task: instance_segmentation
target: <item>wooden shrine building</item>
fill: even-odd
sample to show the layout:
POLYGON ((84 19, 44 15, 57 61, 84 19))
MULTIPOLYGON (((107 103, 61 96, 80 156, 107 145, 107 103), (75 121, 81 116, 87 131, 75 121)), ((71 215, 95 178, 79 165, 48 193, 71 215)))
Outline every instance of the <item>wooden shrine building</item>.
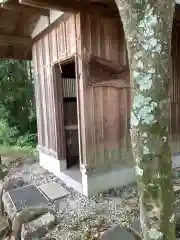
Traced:
MULTIPOLYGON (((90 1, 82 0, 77 1, 65 0, 54 1, 46 0, 8 0, 0 5, 0 58, 31 59, 31 53, 35 75, 36 83, 35 87, 38 131, 38 147, 41 166, 47 169, 63 180, 66 184, 87 196, 115 187, 130 183, 134 180, 133 167, 129 129, 130 123, 130 103, 131 93, 127 55, 123 29, 114 0, 94 0, 90 1)), ((179 140, 180 132, 180 69, 179 65, 180 53, 180 28, 179 24, 180 16, 179 6, 177 4, 175 15, 172 48, 172 56, 173 74, 171 84, 171 143, 172 153, 177 155, 173 157, 173 166, 180 166, 180 158, 177 154, 180 150, 179 140)))

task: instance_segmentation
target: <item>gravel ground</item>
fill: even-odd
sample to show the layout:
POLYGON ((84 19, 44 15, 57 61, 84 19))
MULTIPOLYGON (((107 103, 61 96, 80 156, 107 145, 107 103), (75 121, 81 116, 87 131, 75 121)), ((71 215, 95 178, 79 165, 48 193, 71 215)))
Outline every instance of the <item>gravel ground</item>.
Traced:
MULTIPOLYGON (((37 185, 53 181, 59 183, 71 193, 62 199, 54 203, 52 207, 53 207, 57 215, 58 223, 54 229, 48 232, 45 239, 58 240, 68 240, 72 239, 93 240, 100 239, 101 234, 107 229, 118 224, 122 225, 122 226, 131 224, 136 219, 139 217, 138 201, 137 194, 137 189, 135 184, 115 189, 111 189, 107 192, 102 193, 88 199, 75 191, 71 188, 69 188, 60 180, 52 174, 40 167, 38 163, 26 161, 28 162, 19 166, 12 166, 6 178, 23 178, 27 185, 33 183, 37 185)), ((174 175, 174 183, 179 184, 180 182, 180 169, 177 169, 174 175)), ((176 200, 178 203, 180 198, 180 194, 178 194, 176 200)))
POLYGON ((69 188, 60 180, 52 174, 40 167, 38 163, 29 163, 29 162, 19 166, 13 166, 6 178, 22 178, 27 184, 34 184, 38 185, 52 181, 59 183, 71 193, 62 199, 54 203, 53 207, 56 211, 58 221, 58 225, 53 230, 49 231, 46 237, 51 240, 55 239, 59 240, 81 239, 85 240, 96 239, 100 239, 101 234, 108 228, 118 224, 125 225, 129 224, 139 216, 138 203, 136 185, 126 186, 122 188, 113 189, 88 199, 76 192, 71 188, 69 188))

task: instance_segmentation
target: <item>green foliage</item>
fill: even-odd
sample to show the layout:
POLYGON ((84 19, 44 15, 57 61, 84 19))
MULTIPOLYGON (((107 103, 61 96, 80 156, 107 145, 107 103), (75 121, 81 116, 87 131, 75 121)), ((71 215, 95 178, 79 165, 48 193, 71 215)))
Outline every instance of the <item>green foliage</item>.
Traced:
POLYGON ((31 72, 31 66, 28 61, 6 60, 0 60, 0 145, 8 145, 31 146, 35 146, 37 141, 36 132, 37 132, 36 121, 35 105, 34 100, 34 89, 33 80, 31 72))
POLYGON ((0 166, 0 181, 3 180, 4 180, 4 178, 8 172, 8 170, 7 166, 1 163, 0 166))
POLYGON ((3 106, 4 105, 0 105, 0 145, 14 145, 16 142, 16 137, 18 133, 18 131, 16 127, 10 127, 8 121, 9 114, 3 106))
POLYGON ((36 145, 36 135, 32 133, 28 132, 24 135, 19 137, 17 141, 17 146, 22 147, 30 146, 35 147, 36 145))

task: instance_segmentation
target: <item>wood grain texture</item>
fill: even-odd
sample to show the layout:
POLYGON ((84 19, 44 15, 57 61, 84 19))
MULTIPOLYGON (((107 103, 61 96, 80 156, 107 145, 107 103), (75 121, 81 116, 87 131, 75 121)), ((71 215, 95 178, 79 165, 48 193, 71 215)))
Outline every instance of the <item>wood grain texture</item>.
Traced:
POLYGON ((65 151, 64 134, 63 111, 63 105, 62 101, 63 97, 62 92, 63 84, 62 79, 60 73, 60 65, 58 65, 58 62, 65 60, 73 56, 77 52, 76 47, 76 34, 75 32, 77 28, 75 26, 75 14, 66 14, 66 17, 63 16, 61 21, 57 21, 57 23, 46 30, 35 42, 33 46, 33 60, 36 71, 36 93, 37 99, 36 103, 37 109, 38 135, 39 141, 39 145, 41 146, 49 152, 55 152, 57 158, 61 159, 65 159, 66 156, 65 151))
POLYGON ((180 69, 179 65, 180 53, 179 41, 180 41, 180 25, 175 23, 173 28, 172 47, 172 76, 170 84, 170 99, 171 103, 170 122, 170 127, 171 147, 172 153, 174 153, 179 152, 180 144, 180 69))
MULTIPOLYGON (((39 49, 39 42, 43 42, 42 46, 44 51, 43 62, 41 53, 41 61, 35 61, 41 75, 40 80, 43 87, 42 95, 44 123, 40 129, 44 134, 45 138, 43 147, 54 150, 61 160, 66 157, 65 150, 65 142, 63 116, 62 91, 62 78, 56 74, 56 78, 49 74, 49 68, 52 73, 52 66, 57 63, 68 59, 76 54, 76 89, 78 117, 78 125, 80 162, 83 166, 96 169, 101 168, 109 168, 116 164, 123 163, 127 150, 128 121, 130 108, 128 106, 130 90, 115 88, 114 86, 120 86, 122 79, 116 79, 118 84, 99 86, 94 87, 89 85, 88 58, 89 54, 105 59, 104 62, 109 64, 111 62, 120 67, 127 64, 126 51, 122 26, 119 22, 119 18, 109 18, 102 16, 98 13, 82 14, 68 14, 62 17, 62 21, 57 21, 57 23, 44 32, 34 45, 34 49, 39 49), (46 40, 48 35, 49 41, 46 40), (52 140, 54 136, 56 140, 52 140)), ((125 80, 129 86, 129 76, 125 80)), ((58 65, 56 65, 55 74, 58 65)), ((38 138, 42 139, 42 135, 38 138)))
MULTIPOLYGON (((119 22, 119 18, 113 19, 106 18, 98 14, 93 13, 91 14, 81 14, 82 30, 82 48, 84 52, 83 59, 84 62, 83 67, 84 80, 83 91, 83 97, 87 107, 84 113, 85 118, 86 140, 86 162, 83 163, 95 171, 103 170, 103 168, 109 169, 114 166, 124 162, 123 153, 126 153, 126 139, 128 131, 127 124, 129 113, 127 113, 130 109, 126 108, 129 97, 129 91, 125 89, 119 89, 112 86, 98 86, 94 87, 89 85, 88 59, 91 54, 100 58, 112 61, 118 66, 127 65, 126 51, 122 26, 119 22)), ((117 79, 116 81, 121 81, 117 79)))

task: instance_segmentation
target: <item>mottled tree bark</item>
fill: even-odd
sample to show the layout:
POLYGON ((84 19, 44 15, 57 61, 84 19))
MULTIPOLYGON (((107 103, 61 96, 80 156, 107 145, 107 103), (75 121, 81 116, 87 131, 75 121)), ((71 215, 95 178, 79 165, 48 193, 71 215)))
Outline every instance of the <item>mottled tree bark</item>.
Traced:
POLYGON ((143 240, 175 240, 175 226, 174 203, 174 197, 172 183, 172 167, 170 150, 168 142, 169 135, 168 131, 169 125, 169 91, 168 87, 171 74, 171 35, 173 19, 174 5, 174 0, 115 0, 120 13, 124 28, 126 41, 128 49, 128 53, 131 76, 131 82, 133 91, 131 117, 131 138, 134 158, 136 165, 136 171, 140 202, 140 218, 143 236, 143 240))

